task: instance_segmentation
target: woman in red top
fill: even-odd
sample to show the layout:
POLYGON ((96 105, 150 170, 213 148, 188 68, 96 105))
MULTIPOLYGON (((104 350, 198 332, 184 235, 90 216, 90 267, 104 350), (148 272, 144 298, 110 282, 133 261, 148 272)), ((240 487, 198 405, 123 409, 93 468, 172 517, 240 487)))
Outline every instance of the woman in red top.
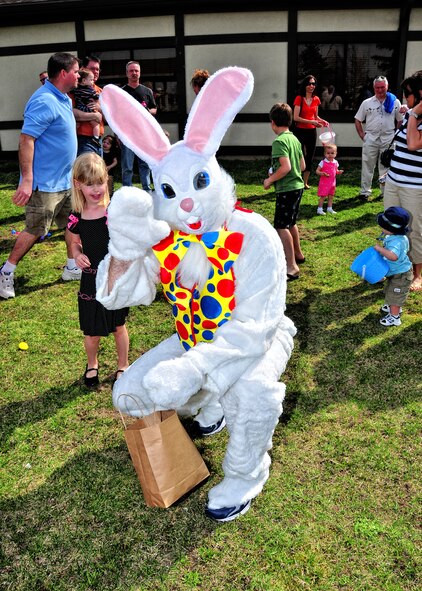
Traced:
POLYGON ((305 189, 309 189, 308 181, 316 146, 316 129, 324 126, 328 126, 328 122, 318 116, 318 108, 321 103, 320 99, 314 95, 316 84, 316 78, 311 75, 307 75, 300 84, 299 94, 294 101, 294 110, 293 117, 296 124, 295 134, 299 140, 301 144, 306 166, 303 177, 305 189))

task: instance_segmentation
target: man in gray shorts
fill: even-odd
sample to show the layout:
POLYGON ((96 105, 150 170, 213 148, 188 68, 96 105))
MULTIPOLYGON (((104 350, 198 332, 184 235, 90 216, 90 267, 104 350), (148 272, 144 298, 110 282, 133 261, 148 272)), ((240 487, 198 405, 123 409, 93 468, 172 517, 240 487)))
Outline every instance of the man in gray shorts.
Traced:
MULTIPOLYGON (((15 297, 14 284, 14 272, 18 263, 40 238, 47 233, 53 221, 60 228, 66 228, 67 220, 70 211, 71 173, 77 150, 76 128, 71 101, 67 93, 78 85, 79 73, 79 59, 68 53, 55 53, 48 61, 48 79, 29 99, 24 112, 24 122, 19 142, 19 159, 21 174, 19 185, 12 199, 15 204, 25 208, 25 228, 18 236, 14 246, 7 260, 0 268, 0 297, 7 298, 15 297)), ((79 279, 81 274, 71 254, 70 244, 65 233, 68 260, 62 275, 63 280, 79 279)))

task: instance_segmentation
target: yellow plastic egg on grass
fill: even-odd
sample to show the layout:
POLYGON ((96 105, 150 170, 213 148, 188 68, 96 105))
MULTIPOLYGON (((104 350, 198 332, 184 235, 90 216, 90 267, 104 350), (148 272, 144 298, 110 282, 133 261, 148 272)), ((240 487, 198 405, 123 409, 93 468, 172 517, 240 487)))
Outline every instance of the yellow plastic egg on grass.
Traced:
POLYGON ((20 350, 27 350, 28 348, 28 344, 26 342, 22 341, 23 342, 20 342, 18 346, 20 350))

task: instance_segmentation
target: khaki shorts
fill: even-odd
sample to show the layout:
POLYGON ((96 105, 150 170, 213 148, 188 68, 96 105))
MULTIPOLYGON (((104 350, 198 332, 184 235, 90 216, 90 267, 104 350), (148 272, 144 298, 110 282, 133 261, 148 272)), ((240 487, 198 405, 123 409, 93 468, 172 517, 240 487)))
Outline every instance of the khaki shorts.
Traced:
POLYGON ((402 306, 405 304, 413 278, 413 273, 412 269, 408 271, 400 274, 397 274, 387 277, 385 287, 385 302, 389 305, 402 306))
POLYGON ((25 231, 35 236, 43 236, 47 234, 53 222, 55 222, 58 228, 63 229, 66 227, 71 209, 71 189, 50 193, 37 190, 34 190, 25 208, 26 216, 26 224, 25 231))
POLYGON ((394 185, 387 179, 384 191, 384 209, 393 206, 399 206, 405 209, 411 214, 410 229, 408 236, 410 244, 410 248, 408 253, 409 257, 413 264, 418 264, 422 263, 422 191, 418 189, 405 188, 394 185))

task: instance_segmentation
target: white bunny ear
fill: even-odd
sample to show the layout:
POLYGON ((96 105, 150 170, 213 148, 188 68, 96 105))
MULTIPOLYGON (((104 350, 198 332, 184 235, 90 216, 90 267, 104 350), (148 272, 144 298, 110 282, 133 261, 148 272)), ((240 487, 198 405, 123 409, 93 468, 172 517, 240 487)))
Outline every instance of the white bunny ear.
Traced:
POLYGON ((152 167, 156 166, 168 152, 170 148, 170 143, 160 126, 151 114, 124 90, 114 85, 106 85, 100 96, 101 107, 107 122, 122 142, 143 160, 144 160, 152 167))
POLYGON ((216 153, 227 130, 236 115, 244 106, 252 94, 254 81, 252 73, 247 69, 235 67, 229 67, 220 70, 210 77, 197 96, 189 115, 185 130, 184 141, 192 150, 210 156, 216 153))

